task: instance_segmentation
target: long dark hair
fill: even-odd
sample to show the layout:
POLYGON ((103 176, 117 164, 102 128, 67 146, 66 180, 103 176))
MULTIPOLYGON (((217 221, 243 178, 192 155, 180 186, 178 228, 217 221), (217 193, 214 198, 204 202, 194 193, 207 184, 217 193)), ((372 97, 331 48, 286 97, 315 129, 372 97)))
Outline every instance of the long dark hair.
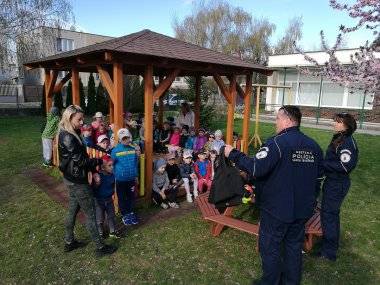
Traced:
POLYGON ((342 144, 345 135, 346 136, 350 136, 355 132, 357 128, 357 124, 355 119, 351 114, 347 113, 338 113, 334 115, 333 120, 340 123, 343 123, 346 129, 345 131, 335 134, 331 142, 334 146, 335 147, 337 147, 342 144))

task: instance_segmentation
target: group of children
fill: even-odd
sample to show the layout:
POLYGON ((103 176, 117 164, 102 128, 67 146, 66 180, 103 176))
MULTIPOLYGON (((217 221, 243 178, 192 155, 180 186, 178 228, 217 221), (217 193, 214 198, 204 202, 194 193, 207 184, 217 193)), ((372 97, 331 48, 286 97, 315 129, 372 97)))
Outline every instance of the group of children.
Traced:
MULTIPOLYGON (((82 126, 82 134, 85 145, 91 148, 95 148, 106 154, 102 157, 103 163, 97 172, 92 175, 91 183, 93 187, 96 207, 96 217, 100 235, 104 235, 105 215, 109 228, 109 237, 119 237, 115 224, 115 213, 113 197, 116 190, 118 201, 118 205, 122 218, 122 222, 126 225, 138 225, 138 219, 134 211, 134 204, 136 193, 135 188, 138 182, 139 157, 144 140, 144 134, 143 117, 139 126, 132 118, 132 114, 127 113, 125 119, 126 128, 120 129, 117 134, 118 142, 114 142, 113 124, 107 125, 101 113, 97 112, 92 123, 82 126), (137 144, 133 142, 133 130, 139 140, 137 144)), ((160 128, 155 122, 154 135, 154 151, 167 154, 166 159, 162 158, 155 161, 153 178, 152 193, 153 201, 164 209, 171 208, 178 208, 177 197, 179 187, 183 185, 186 192, 186 200, 190 203, 201 193, 210 190, 214 172, 214 162, 221 148, 224 144, 222 131, 218 130, 213 133, 207 132, 202 128, 196 130, 185 125, 180 128, 168 120, 160 128)))

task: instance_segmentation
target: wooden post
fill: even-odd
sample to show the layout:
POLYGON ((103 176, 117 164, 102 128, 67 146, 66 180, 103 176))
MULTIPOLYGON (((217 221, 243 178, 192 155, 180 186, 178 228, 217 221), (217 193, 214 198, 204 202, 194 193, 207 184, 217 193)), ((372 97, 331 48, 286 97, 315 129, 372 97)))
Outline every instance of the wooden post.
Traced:
POLYGON ((252 88, 252 74, 248 74, 247 76, 246 74, 246 84, 244 98, 244 112, 243 119, 242 138, 243 144, 242 148, 244 153, 248 154, 249 128, 250 119, 251 111, 251 107, 250 102, 251 104, 252 88))
POLYGON ((228 102, 227 119, 226 142, 226 144, 232 145, 233 141, 233 137, 234 119, 234 112, 236 100, 236 75, 232 75, 231 78, 229 92, 230 94, 229 99, 230 97, 230 102, 228 102))
POLYGON ((200 115, 201 93, 201 76, 197 75, 196 77, 195 94, 194 115, 195 114, 194 122, 194 126, 196 130, 200 128, 200 115))
POLYGON ((45 78, 44 87, 45 95, 44 93, 46 105, 46 112, 47 114, 50 110, 52 106, 52 98, 53 97, 49 96, 49 85, 51 77, 50 70, 45 69, 45 78))
MULTIPOLYGON (((158 124, 161 128, 163 125, 163 115, 164 111, 163 96, 160 96, 159 100, 158 104, 159 102, 158 108, 159 106, 158 111, 158 124)), ((163 77, 161 76, 159 76, 159 86, 162 83, 163 79, 163 77)))
POLYGON ((73 105, 81 106, 80 105, 80 100, 79 83, 79 73, 77 68, 73 67, 72 70, 72 93, 73 105))
POLYGON ((144 119, 145 129, 144 133, 145 135, 145 170, 146 168, 145 177, 145 188, 146 198, 149 202, 151 198, 152 185, 153 167, 153 67, 150 63, 145 67, 144 82, 144 105, 145 121, 144 119))
MULTIPOLYGON (((123 113, 124 104, 123 83, 123 64, 118 62, 117 62, 113 64, 113 73, 114 95, 114 102, 113 106, 114 110, 113 115, 114 113, 114 133, 117 134, 118 130, 122 128, 123 128, 124 124, 123 113)), ((115 141, 117 142, 118 140, 117 135, 115 135, 115 141)))

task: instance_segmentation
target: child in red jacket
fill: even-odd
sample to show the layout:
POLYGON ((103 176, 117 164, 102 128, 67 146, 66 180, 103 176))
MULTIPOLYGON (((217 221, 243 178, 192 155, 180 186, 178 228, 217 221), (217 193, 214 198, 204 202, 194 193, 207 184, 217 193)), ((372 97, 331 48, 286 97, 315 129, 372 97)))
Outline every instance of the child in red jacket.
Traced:
POLYGON ((202 149, 198 154, 198 159, 194 164, 194 169, 198 179, 198 190, 201 193, 205 192, 210 190, 212 181, 212 169, 211 162, 207 159, 206 158, 206 152, 202 149), (204 191, 204 187, 205 185, 205 189, 204 191))

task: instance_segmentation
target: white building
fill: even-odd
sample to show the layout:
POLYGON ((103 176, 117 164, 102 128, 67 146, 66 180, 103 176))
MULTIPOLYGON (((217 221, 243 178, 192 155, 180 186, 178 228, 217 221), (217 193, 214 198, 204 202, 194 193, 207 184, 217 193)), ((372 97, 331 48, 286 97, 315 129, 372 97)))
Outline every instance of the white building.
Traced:
MULTIPOLYGON (((372 110, 373 106, 373 95, 367 95, 366 98, 362 98, 364 93, 359 91, 349 92, 349 89, 331 81, 327 78, 318 78, 304 75, 299 71, 298 67, 310 67, 314 66, 310 62, 306 60, 302 54, 286 54, 282 55, 269 56, 268 66, 276 71, 268 79, 268 84, 291 86, 290 92, 283 89, 268 88, 266 95, 266 108, 268 111, 273 110, 284 104, 296 105, 306 107, 311 107, 351 109, 359 109, 372 110)), ((351 56, 359 49, 343 49, 336 52, 337 59, 343 64, 350 64, 351 56)), ((307 55, 313 58, 320 64, 324 64, 328 59, 328 54, 325 52, 308 52, 307 55)))

